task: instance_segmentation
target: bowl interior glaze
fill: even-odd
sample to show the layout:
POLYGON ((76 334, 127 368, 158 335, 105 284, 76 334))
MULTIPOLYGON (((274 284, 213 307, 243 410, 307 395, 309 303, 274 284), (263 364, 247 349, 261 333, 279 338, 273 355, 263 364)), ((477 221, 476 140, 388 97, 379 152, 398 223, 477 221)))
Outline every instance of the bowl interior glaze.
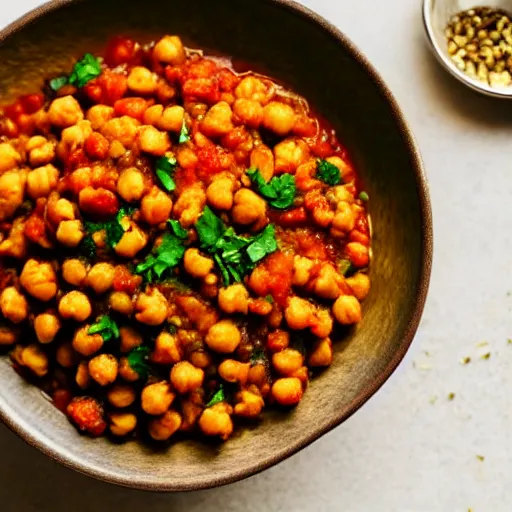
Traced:
POLYGON ((187 44, 234 57, 286 83, 309 100, 316 110, 333 124, 348 149, 369 194, 374 236, 371 275, 374 287, 364 305, 365 320, 342 341, 335 343, 335 361, 330 369, 311 382, 301 406, 290 412, 268 412, 262 423, 252 428, 243 428, 225 445, 185 440, 158 452, 134 441, 118 446, 104 439, 92 440, 81 436, 36 388, 24 382, 12 369, 7 357, 0 359, 0 416, 12 430, 47 454, 80 472, 124 486, 166 491, 200 489, 228 483, 261 471, 303 448, 351 415, 383 384, 404 356, 418 325, 427 292, 432 256, 432 227, 427 187, 416 147, 393 97, 368 62, 340 32, 306 9, 286 0, 218 0, 164 1, 112 0, 92 0, 77 2, 55 1, 35 11, 4 30, 0 47, 0 96, 3 102, 20 93, 37 90, 43 78, 68 72, 76 56, 103 47, 108 37, 117 34, 131 35, 147 41, 167 33, 179 34, 187 44))

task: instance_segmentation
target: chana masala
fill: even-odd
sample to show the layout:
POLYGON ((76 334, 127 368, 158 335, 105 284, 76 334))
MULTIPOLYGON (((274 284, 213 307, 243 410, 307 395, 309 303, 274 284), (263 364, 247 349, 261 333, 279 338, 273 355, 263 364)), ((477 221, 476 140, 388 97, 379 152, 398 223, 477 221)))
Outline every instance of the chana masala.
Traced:
POLYGON ((361 302, 369 292, 370 231, 366 209, 368 195, 359 188, 356 173, 334 131, 312 113, 306 101, 271 79, 252 72, 237 73, 228 61, 185 48, 178 36, 167 36, 146 46, 121 36, 111 40, 102 56, 86 54, 67 75, 48 79, 42 92, 23 96, 0 110, 0 343, 9 353, 16 370, 42 389, 81 432, 93 436, 108 434, 123 438, 135 435, 164 442, 180 431, 228 439, 237 421, 260 418, 265 405, 297 406, 314 372, 333 362, 333 343, 346 335, 346 327, 361 321, 361 302))

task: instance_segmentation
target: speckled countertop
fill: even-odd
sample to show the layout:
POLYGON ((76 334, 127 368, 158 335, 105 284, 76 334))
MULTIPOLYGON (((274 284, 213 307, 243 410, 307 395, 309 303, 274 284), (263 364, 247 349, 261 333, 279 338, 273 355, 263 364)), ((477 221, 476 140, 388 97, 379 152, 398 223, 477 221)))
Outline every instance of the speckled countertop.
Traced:
MULTIPOLYGON (((0 511, 5 512, 101 512, 236 511, 453 512, 503 512, 512 510, 512 488, 509 484, 512 455, 512 377, 512 346, 506 342, 512 335, 512 169, 510 143, 512 139, 512 103, 480 97, 464 88, 445 73, 429 53, 423 35, 419 0, 301 0, 305 4, 335 23, 361 48, 380 71, 401 104, 422 150, 430 183, 435 223, 435 259, 430 294, 421 327, 407 358, 381 391, 350 420, 305 450, 276 467, 243 482, 215 490, 180 495, 155 495, 122 489, 97 482, 59 466, 0 426, 0 511), (464 357, 472 357, 468 365, 459 363, 464 357), (490 352, 490 359, 480 357, 490 352)), ((2 26, 43 2, 36 0, 1 1, 0 20, 2 26)))

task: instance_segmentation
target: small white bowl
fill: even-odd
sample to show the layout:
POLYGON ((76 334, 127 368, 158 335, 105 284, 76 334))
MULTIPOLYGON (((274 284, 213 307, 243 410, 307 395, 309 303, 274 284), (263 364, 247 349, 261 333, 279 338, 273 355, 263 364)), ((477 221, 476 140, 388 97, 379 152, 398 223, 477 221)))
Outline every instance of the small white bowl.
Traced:
POLYGON ((486 95, 499 98, 512 99, 512 86, 492 87, 488 84, 470 76, 458 69, 448 53, 448 46, 445 31, 447 25, 452 16, 460 12, 481 6, 497 8, 504 10, 512 14, 512 0, 499 0, 479 2, 478 0, 423 0, 423 18, 426 32, 431 46, 437 58, 449 73, 462 83, 474 90, 486 95))

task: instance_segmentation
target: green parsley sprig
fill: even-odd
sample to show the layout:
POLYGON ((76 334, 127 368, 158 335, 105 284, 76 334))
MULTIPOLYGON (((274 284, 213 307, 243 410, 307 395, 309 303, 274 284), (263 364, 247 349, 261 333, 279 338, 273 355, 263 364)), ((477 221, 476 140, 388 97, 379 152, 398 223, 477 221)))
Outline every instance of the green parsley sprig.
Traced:
POLYGON ((107 315, 105 315, 100 317, 98 321, 89 328, 88 334, 92 335, 95 334, 100 334, 106 343, 112 339, 118 339, 120 335, 118 326, 116 322, 107 315))
POLYGON ((177 160, 173 157, 166 157, 164 156, 157 160, 155 172, 165 190, 171 192, 176 189, 176 185, 173 178, 174 173, 177 167, 177 160))
POLYGON ((334 186, 338 185, 343 182, 341 172, 338 167, 334 165, 323 159, 318 159, 317 164, 317 168, 316 177, 330 186, 334 186))
POLYGON ((179 144, 183 144, 189 141, 190 139, 190 133, 184 118, 182 125, 182 126, 178 140, 179 144))
POLYGON ((87 52, 82 59, 76 63, 70 76, 69 75, 68 83, 78 87, 82 87, 88 83, 91 80, 97 77, 101 74, 101 66, 98 58, 87 52))
POLYGON ((206 405, 207 408, 211 407, 219 403, 224 402, 227 400, 226 394, 223 385, 221 384, 218 391, 214 394, 210 400, 206 405))
POLYGON ((127 357, 128 363, 132 370, 134 370, 140 377, 144 379, 148 377, 150 371, 149 358, 151 351, 149 347, 143 346, 139 346, 134 349, 128 353, 127 357))
POLYGON ((254 237, 244 237, 237 235, 232 227, 226 228, 222 220, 214 214, 210 208, 206 206, 201 217, 195 225, 202 249, 212 255, 221 272, 225 287, 234 281, 239 282, 252 271, 257 263, 278 249, 274 226, 270 224, 260 233, 254 237))
POLYGON ((286 209, 292 206, 296 195, 296 186, 295 177, 292 175, 287 173, 274 177, 267 183, 258 169, 249 169, 246 173, 250 178, 252 182, 255 186, 259 194, 268 200, 269 204, 275 208, 280 209, 286 209))

